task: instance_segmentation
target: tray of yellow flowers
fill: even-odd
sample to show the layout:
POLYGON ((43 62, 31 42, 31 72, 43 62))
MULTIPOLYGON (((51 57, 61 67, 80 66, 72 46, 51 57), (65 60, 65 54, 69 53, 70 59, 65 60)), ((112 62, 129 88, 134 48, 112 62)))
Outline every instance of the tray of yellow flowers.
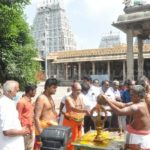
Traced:
POLYGON ((64 115, 66 119, 71 120, 72 120, 77 123, 82 123, 83 119, 84 121, 84 115, 86 114, 82 113, 70 112, 66 113, 64 115))
POLYGON ((75 148, 82 148, 84 150, 119 150, 123 148, 124 146, 124 134, 120 135, 118 131, 113 131, 103 130, 100 132, 99 139, 101 140, 95 141, 95 137, 97 136, 97 132, 93 130, 90 131, 85 134, 80 138, 76 140, 73 144, 75 148))

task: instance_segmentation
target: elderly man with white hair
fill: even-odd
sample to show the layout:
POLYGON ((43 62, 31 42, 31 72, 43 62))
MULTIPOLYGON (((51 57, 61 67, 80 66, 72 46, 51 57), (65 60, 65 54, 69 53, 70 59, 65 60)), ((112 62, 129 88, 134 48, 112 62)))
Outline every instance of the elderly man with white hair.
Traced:
MULTIPOLYGON (((121 132, 123 131, 121 130, 125 130, 126 126, 126 116, 118 116, 114 113, 112 113, 112 117, 111 126, 115 128, 118 128, 118 125, 121 132)), ((112 83, 112 91, 114 94, 116 102, 117 101, 123 101, 121 99, 121 95, 119 89, 119 84, 120 84, 118 80, 114 80, 112 83)))
POLYGON ((26 128, 22 128, 18 117, 18 113, 16 109, 16 106, 13 100, 13 97, 15 97, 17 92, 19 89, 19 84, 18 82, 13 80, 8 80, 10 81, 6 81, 3 86, 3 94, 0 98, 0 150, 24 150, 24 142, 23 135, 27 135, 29 132, 26 128))
POLYGON ((120 101, 121 101, 121 95, 119 89, 119 81, 118 80, 114 80, 112 83, 112 92, 114 93, 115 99, 115 100, 120 101))
POLYGON ((132 102, 128 104, 127 102, 126 104, 124 103, 118 102, 111 100, 107 97, 105 95, 101 95, 100 100, 99 98, 98 103, 101 103, 101 101, 105 102, 119 115, 124 115, 129 116, 133 119, 130 120, 128 127, 127 125, 126 145, 126 149, 132 149, 146 150, 150 149, 150 111, 146 102, 145 101, 145 90, 143 86, 139 85, 134 85, 133 87, 132 85, 131 92, 132 102))

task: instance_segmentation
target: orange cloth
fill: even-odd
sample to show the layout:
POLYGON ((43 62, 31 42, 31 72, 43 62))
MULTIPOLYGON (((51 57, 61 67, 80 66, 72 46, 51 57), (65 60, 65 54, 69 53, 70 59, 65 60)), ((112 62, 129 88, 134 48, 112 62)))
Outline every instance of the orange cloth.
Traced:
POLYGON ((72 135, 71 139, 68 141, 67 145, 67 149, 65 150, 74 150, 74 148, 72 144, 72 142, 74 142, 77 138, 81 137, 81 132, 82 134, 81 130, 82 126, 81 122, 80 124, 75 122, 76 121, 66 119, 65 117, 63 123, 64 126, 68 126, 71 127, 72 135))
POLYGON ((19 119, 21 123, 22 126, 25 127, 23 126, 29 127, 31 134, 33 130, 33 109, 34 109, 33 105, 29 99, 25 97, 24 97, 22 98, 21 98, 17 104, 17 108, 19 115, 19 119))
POLYGON ((41 142, 39 138, 37 137, 35 137, 34 150, 41 150, 41 142))
MULTIPOLYGON (((34 150, 40 150, 41 148, 41 144, 40 135, 37 129, 35 127, 35 135, 36 135, 35 139, 34 150)), ((40 120, 40 125, 42 129, 44 129, 52 125, 58 125, 57 122, 52 121, 40 120)))
POLYGON ((134 129, 131 125, 127 125, 127 131, 130 133, 142 135, 146 135, 150 134, 150 130, 138 130, 134 129))
MULTIPOLYGON (((40 120, 40 125, 42 129, 44 129, 50 126, 51 124, 51 122, 49 121, 44 120, 40 120)), ((35 134, 36 136, 40 135, 37 129, 35 127, 35 134)))
MULTIPOLYGON (((41 144, 40 135, 37 129, 35 127, 35 132, 36 138, 35 136, 34 150, 40 150, 41 148, 41 144)), ((40 123, 41 128, 44 129, 50 126, 50 122, 49 121, 41 120, 40 123)))

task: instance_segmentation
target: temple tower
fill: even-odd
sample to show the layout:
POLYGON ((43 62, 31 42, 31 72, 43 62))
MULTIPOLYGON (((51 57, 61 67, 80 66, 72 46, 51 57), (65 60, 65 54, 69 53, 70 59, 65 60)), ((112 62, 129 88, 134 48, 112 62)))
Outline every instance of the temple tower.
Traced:
POLYGON ((121 44, 120 39, 120 38, 119 34, 114 33, 110 32, 110 33, 103 35, 100 42, 99 48, 109 48, 120 45, 121 44))
POLYGON ((44 56, 50 52, 56 51, 69 50, 75 50, 76 48, 76 43, 68 21, 64 7, 63 0, 39 0, 38 3, 37 7, 37 11, 33 24, 32 33, 35 40, 35 43, 38 50, 40 56, 44 56))

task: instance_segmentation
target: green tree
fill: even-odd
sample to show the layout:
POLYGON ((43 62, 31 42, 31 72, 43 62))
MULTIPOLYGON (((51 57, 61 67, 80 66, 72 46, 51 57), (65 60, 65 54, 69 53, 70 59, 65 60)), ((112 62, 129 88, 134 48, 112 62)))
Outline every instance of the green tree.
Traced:
POLYGON ((1 21, 0 28, 0 78, 0 82, 2 83, 9 79, 14 79, 20 82, 23 87, 26 83, 33 82, 31 83, 36 82, 35 76, 39 68, 39 67, 38 63, 33 60, 34 57, 37 57, 36 48, 35 50, 34 44, 28 25, 25 20, 24 17, 23 10, 25 6, 25 5, 29 3, 29 0, 1 0, 0 5, 0 23, 1 21))

